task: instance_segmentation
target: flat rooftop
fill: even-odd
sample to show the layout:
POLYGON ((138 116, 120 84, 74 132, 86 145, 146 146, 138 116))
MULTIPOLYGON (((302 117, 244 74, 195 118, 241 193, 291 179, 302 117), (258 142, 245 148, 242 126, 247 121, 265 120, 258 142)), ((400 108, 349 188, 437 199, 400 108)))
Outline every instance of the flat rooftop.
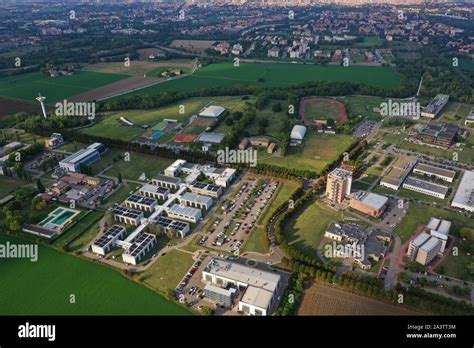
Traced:
POLYGON ((465 171, 456 193, 452 202, 460 205, 469 207, 474 208, 474 171, 465 171))
POLYGON ((383 177, 382 182, 383 182, 397 186, 401 185, 415 164, 416 164, 417 160, 414 156, 410 156, 400 155, 397 159, 392 166, 385 177, 383 177))
POLYGON ((426 181, 422 180, 412 177, 408 177, 405 181, 404 185, 408 185, 417 187, 426 190, 440 194, 446 195, 449 189, 448 187, 441 185, 436 184, 426 181))
POLYGON ((361 202, 361 203, 374 209, 378 210, 382 208, 387 204, 388 200, 388 198, 382 195, 372 193, 365 191, 358 191, 352 195, 352 198, 356 200, 361 202))
POLYGON ((418 170, 429 173, 441 176, 447 177, 452 179, 456 176, 456 172, 452 170, 449 170, 427 164, 419 163, 415 166, 414 170, 418 170))
POLYGON ((273 296, 272 292, 264 289, 252 286, 248 286, 245 292, 240 301, 250 305, 255 306, 261 308, 269 308, 273 296))
POLYGON ((269 272, 230 261, 213 258, 206 267, 205 271, 212 274, 251 286, 269 291, 274 294, 281 277, 278 273, 269 272))

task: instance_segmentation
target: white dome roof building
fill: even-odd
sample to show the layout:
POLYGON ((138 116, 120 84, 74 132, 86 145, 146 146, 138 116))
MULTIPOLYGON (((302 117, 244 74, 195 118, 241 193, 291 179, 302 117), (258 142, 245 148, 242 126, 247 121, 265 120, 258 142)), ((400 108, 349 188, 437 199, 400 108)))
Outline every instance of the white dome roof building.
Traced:
POLYGON ((303 140, 307 130, 306 131, 306 127, 299 125, 295 125, 292 130, 291 132, 290 139, 291 137, 291 142, 295 144, 301 144, 303 140))

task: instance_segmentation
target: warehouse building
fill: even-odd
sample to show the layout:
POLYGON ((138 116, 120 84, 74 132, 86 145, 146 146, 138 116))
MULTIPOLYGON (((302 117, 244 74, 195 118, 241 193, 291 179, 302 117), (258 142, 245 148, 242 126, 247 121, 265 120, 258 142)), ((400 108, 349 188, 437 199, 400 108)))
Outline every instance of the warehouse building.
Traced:
POLYGON ((471 212, 474 212, 474 171, 465 171, 462 178, 452 202, 451 206, 471 212))
POLYGON ((200 210, 198 209, 186 206, 182 206, 178 204, 173 204, 167 211, 167 213, 168 217, 186 221, 194 223, 196 223, 201 219, 202 215, 200 210))
POLYGON ((393 164, 390 169, 380 182, 380 185, 389 188, 393 190, 398 190, 417 162, 417 158, 412 156, 408 156, 400 155, 393 164))
POLYGON ((199 195, 192 193, 186 192, 185 194, 178 198, 179 202, 183 205, 185 205, 191 207, 195 207, 195 208, 208 210, 212 205, 212 200, 210 197, 199 195))
POLYGON ((177 190, 178 189, 180 184, 181 184, 181 179, 179 178, 162 175, 156 175, 152 180, 152 184, 154 185, 163 187, 168 188, 173 190, 177 190))
POLYGON ((192 192, 193 193, 212 197, 215 198, 219 198, 222 193, 222 187, 217 185, 204 183, 200 182, 195 182, 190 188, 192 192))
POLYGON ((384 196, 364 191, 359 191, 351 195, 350 203, 350 207, 354 209, 376 218, 382 215, 386 208, 388 202, 388 198, 384 196))
POLYGON ((92 252, 101 255, 105 255, 113 249, 116 245, 117 240, 122 239, 126 235, 126 231, 125 227, 118 225, 114 225, 108 229, 97 239, 96 239, 92 245, 92 252))
POLYGON ((155 208, 157 204, 157 200, 153 198, 148 197, 144 197, 136 194, 132 194, 125 200, 125 204, 127 207, 142 210, 148 212, 152 212, 155 208))
POLYGON ((170 194, 170 190, 167 188, 162 187, 150 184, 146 184, 139 189, 139 193, 141 196, 148 197, 156 199, 163 200, 167 199, 168 195, 170 194))
POLYGON ((427 176, 432 177, 446 181, 452 183, 455 177, 456 173, 455 171, 445 169, 430 165, 421 163, 419 163, 413 168, 413 173, 427 176))
POLYGON ((449 189, 448 187, 442 185, 436 184, 413 177, 408 177, 403 184, 403 187, 409 190, 425 194, 436 198, 445 199, 449 189))
POLYGON ((224 288, 228 288, 232 287, 243 294, 239 302, 239 311, 249 315, 268 315, 272 305, 275 301, 277 292, 280 287, 280 281, 281 277, 278 273, 269 272, 237 263, 221 259, 213 258, 202 272, 202 280, 212 285, 224 288))
POLYGON ((449 95, 438 94, 430 102, 426 107, 422 108, 421 115, 423 117, 431 118, 432 119, 436 118, 448 102, 449 100, 449 95))
POLYGON ((295 125, 292 130, 290 134, 290 140, 291 138, 290 145, 296 146, 294 145, 301 145, 305 136, 306 132, 306 127, 299 125, 295 125))
POLYGON ((114 217, 115 221, 116 221, 131 225, 138 226, 143 218, 144 218, 143 212, 136 210, 119 206, 117 206, 112 210, 114 217))
POLYGON ((59 162, 59 167, 66 171, 71 172, 80 172, 80 164, 84 164, 88 165, 93 163, 100 159, 100 152, 94 147, 88 147, 88 148, 80 150, 65 158, 59 162))
POLYGON ((153 247, 157 242, 157 238, 155 235, 146 233, 139 233, 136 237, 131 240, 132 245, 127 249, 125 253, 122 254, 122 258, 124 262, 129 264, 136 265, 140 262, 147 253, 150 252, 153 247))
POLYGON ((220 116, 225 112, 225 108, 221 106, 211 106, 207 107, 199 113, 200 118, 201 117, 217 119, 220 116))
POLYGON ((327 199, 334 203, 342 203, 346 196, 350 196, 352 181, 352 172, 342 168, 336 168, 330 173, 329 173, 327 178, 326 195, 327 199))

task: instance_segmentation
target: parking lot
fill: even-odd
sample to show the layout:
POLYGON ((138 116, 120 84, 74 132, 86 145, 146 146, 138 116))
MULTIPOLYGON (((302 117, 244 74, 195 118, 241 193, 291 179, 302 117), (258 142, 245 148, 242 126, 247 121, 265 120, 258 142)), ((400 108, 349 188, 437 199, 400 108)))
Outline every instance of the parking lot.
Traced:
POLYGON ((226 201, 221 208, 222 213, 207 230, 207 234, 203 236, 198 243, 204 246, 221 251, 225 251, 239 255, 240 249, 249 234, 255 226, 257 220, 267 207, 268 203, 278 188, 279 182, 274 180, 268 180, 256 179, 252 177, 247 177, 242 181, 243 185, 233 198, 226 201))

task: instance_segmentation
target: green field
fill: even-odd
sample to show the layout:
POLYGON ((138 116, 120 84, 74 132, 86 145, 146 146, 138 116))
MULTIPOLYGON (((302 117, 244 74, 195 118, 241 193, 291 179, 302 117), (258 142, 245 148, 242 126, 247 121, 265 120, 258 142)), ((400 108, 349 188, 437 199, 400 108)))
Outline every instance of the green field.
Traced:
POLYGON ((459 229, 464 226, 471 226, 472 222, 472 219, 461 215, 441 208, 424 205, 416 203, 410 203, 407 213, 395 230, 400 235, 402 242, 407 241, 414 233, 420 224, 427 224, 431 217, 442 218, 452 222, 450 234, 458 235, 459 229))
POLYGON ((352 137, 348 135, 335 135, 319 134, 314 131, 308 130, 304 142, 303 146, 290 147, 283 158, 271 157, 258 157, 259 163, 263 163, 274 164, 288 168, 320 172, 327 164, 332 162, 342 153, 343 153, 352 141, 352 137))
POLYGON ((351 67, 333 66, 325 66, 310 64, 242 63, 236 68, 232 62, 224 63, 211 64, 198 70, 190 76, 160 84, 138 91, 133 92, 127 95, 135 95, 152 94, 167 91, 189 92, 205 88, 238 86, 239 85, 256 86, 268 88, 283 87, 313 81, 348 81, 361 83, 379 87, 391 88, 399 85, 401 76, 391 68, 350 66, 351 67))
MULTIPOLYGON (((342 212, 335 211, 319 201, 309 203, 301 213, 291 217, 285 225, 283 229, 283 234, 286 241, 291 245, 305 254, 316 258, 316 252, 327 228, 332 221, 339 221, 342 216, 342 212)), ((358 221, 351 220, 351 222, 356 222, 358 221)))
POLYGON ((304 118, 307 120, 326 120, 331 119, 337 122, 341 119, 341 115, 339 109, 337 105, 323 100, 313 100, 315 101, 308 102, 304 104, 304 118))
MULTIPOLYGON (((190 313, 185 309, 167 300, 162 296, 143 286, 125 278, 119 273, 111 269, 95 263, 65 254, 59 252, 51 248, 39 245, 38 250, 38 262, 32 262, 26 259, 3 259, 0 263, 0 314, 5 315, 185 315, 190 313), (69 302, 71 294, 75 294, 75 305, 69 302)), ((8 236, 0 235, 0 241, 3 245, 7 240, 11 243, 26 243, 26 241, 8 236)))
POLYGON ((166 292, 172 290, 174 290, 194 262, 191 254, 177 250, 173 250, 159 258, 153 265, 140 275, 140 280, 149 286, 162 292, 166 292))
POLYGON ((2 175, 0 175, 0 199, 1 199, 10 194, 20 187, 24 186, 25 184, 29 184, 29 182, 23 180, 18 178, 13 177, 9 177, 2 175))
POLYGON ((467 267, 470 263, 474 262, 474 256, 463 250, 463 245, 466 245, 470 244, 472 249, 473 241, 456 239, 454 246, 457 247, 458 255, 453 255, 452 251, 449 255, 441 265, 441 267, 436 268, 436 272, 459 279, 470 281, 474 281, 474 276, 469 273, 467 267))
POLYGON ((67 98, 86 91, 118 81, 127 77, 126 75, 110 74, 86 71, 82 71, 71 76, 65 76, 53 78, 39 72, 31 73, 0 78, 0 96, 35 102, 35 98, 40 94, 46 97, 46 103, 50 103, 67 98))

